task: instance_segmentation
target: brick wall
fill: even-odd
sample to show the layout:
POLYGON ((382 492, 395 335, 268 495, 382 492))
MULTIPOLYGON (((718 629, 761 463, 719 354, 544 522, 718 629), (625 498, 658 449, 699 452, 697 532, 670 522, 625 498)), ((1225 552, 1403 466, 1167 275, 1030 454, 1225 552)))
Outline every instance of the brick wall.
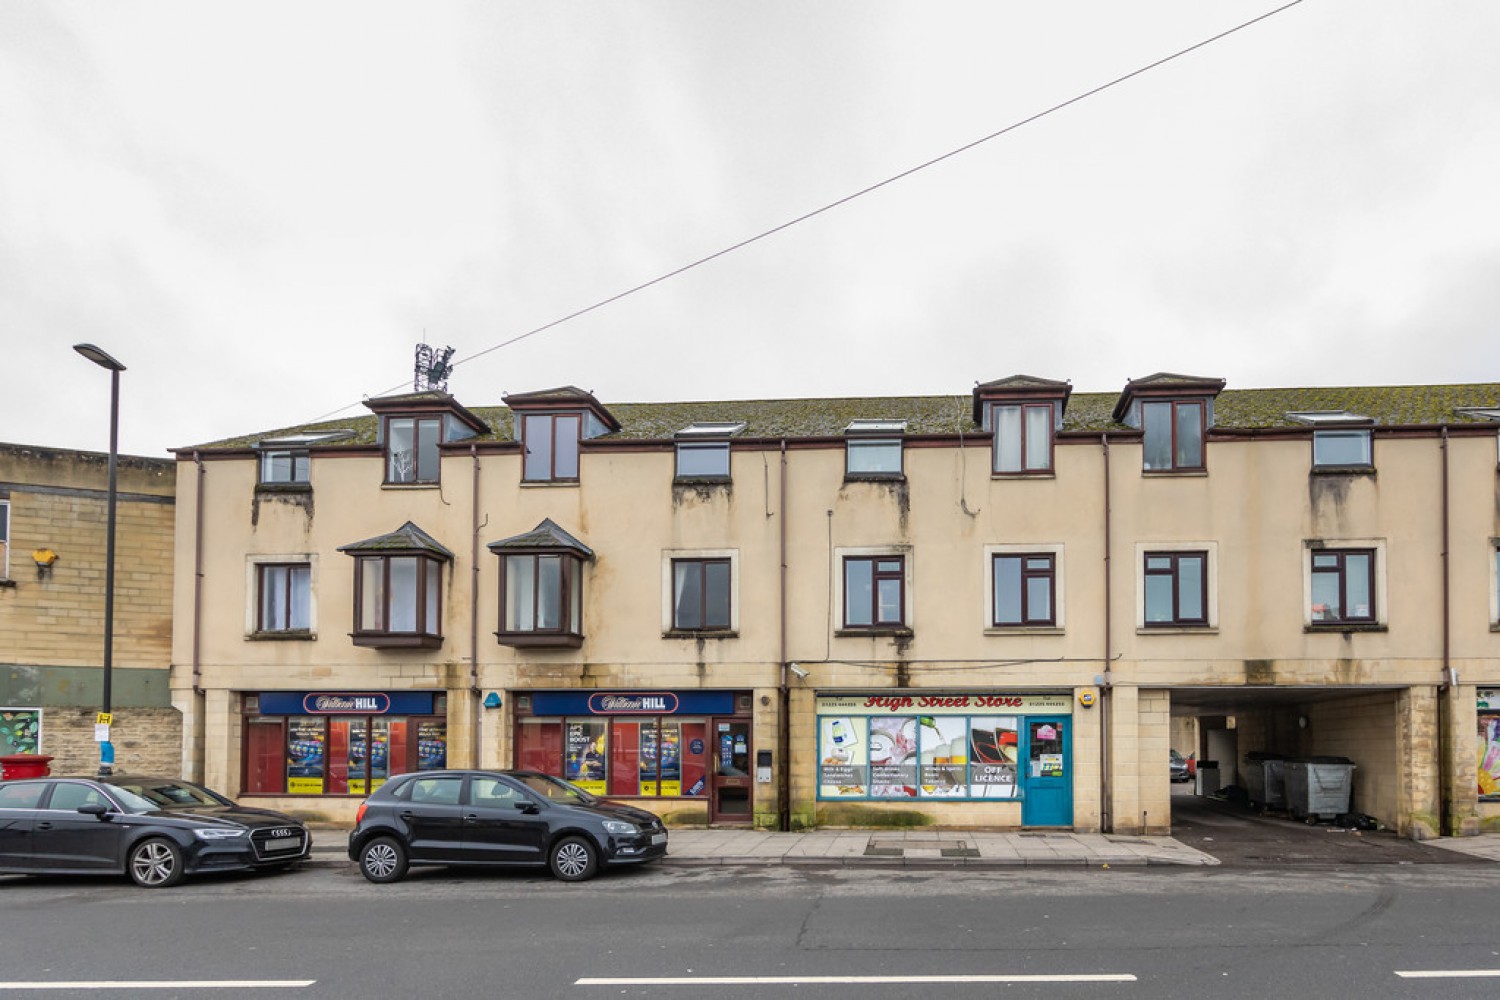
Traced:
MULTIPOLYGON (((173 708, 156 708, 116 712, 111 735, 115 748, 115 772, 179 776, 181 761, 181 715, 173 708)), ((94 740, 95 709, 53 708, 44 710, 41 752, 54 758, 50 765, 53 775, 83 775, 97 773, 100 758, 99 747, 94 740)))

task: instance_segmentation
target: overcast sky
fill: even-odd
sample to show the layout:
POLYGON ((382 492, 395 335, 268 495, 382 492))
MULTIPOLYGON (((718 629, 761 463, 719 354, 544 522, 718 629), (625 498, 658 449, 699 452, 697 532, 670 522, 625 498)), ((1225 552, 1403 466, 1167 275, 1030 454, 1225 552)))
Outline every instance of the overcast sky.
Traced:
MULTIPOLYGON (((70 349, 92 341, 122 361, 121 451, 139 455, 302 422, 411 384, 413 346, 424 341, 468 357, 939 156, 1279 6, 1278 0, 1120 0, 527 2, 171 2, 6 0, 0 21, 0 441, 106 450, 109 377, 70 349)), ((608 401, 966 393, 977 383, 1019 373, 1070 380, 1078 391, 1118 391, 1128 379, 1166 370, 1228 379, 1230 387, 1500 381, 1500 2, 1492 0, 1306 0, 1274 17, 824 214, 548 331, 458 366, 449 388, 467 406, 500 404, 502 395, 573 383, 608 401)))

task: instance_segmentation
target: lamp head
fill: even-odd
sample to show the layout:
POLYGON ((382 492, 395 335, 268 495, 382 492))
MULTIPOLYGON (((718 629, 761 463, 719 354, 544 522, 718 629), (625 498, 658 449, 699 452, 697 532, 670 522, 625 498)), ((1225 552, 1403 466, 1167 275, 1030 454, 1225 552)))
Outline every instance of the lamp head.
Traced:
POLYGON ((118 372, 126 370, 125 366, 95 345, 84 343, 74 345, 73 349, 86 358, 98 365, 111 371, 118 372))

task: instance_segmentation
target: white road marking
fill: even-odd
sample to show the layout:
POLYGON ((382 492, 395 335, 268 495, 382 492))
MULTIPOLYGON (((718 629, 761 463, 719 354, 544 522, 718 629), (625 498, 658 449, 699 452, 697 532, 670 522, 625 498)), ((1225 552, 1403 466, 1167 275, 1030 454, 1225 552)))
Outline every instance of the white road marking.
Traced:
POLYGON ((304 988, 315 984, 317 980, 224 980, 220 981, 200 980, 184 980, 180 981, 62 981, 0 982, 0 991, 77 990, 142 989, 205 989, 304 988))
POLYGON ((1404 978, 1500 978, 1500 970, 1412 970, 1404 971, 1396 970, 1395 975, 1404 978))
POLYGON ((675 986, 822 984, 936 984, 959 983, 1053 983, 1136 982, 1134 974, 1063 974, 1041 975, 1005 974, 977 974, 970 975, 817 976, 740 976, 653 978, 580 978, 574 984, 581 986, 675 986))

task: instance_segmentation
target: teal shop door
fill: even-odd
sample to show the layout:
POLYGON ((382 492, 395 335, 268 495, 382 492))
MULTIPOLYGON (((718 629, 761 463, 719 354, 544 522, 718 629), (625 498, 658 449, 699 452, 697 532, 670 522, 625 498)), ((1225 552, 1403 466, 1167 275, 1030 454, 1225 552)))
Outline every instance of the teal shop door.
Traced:
POLYGON ((1025 721, 1022 826, 1072 827, 1073 823, 1070 717, 1028 717, 1025 721))

